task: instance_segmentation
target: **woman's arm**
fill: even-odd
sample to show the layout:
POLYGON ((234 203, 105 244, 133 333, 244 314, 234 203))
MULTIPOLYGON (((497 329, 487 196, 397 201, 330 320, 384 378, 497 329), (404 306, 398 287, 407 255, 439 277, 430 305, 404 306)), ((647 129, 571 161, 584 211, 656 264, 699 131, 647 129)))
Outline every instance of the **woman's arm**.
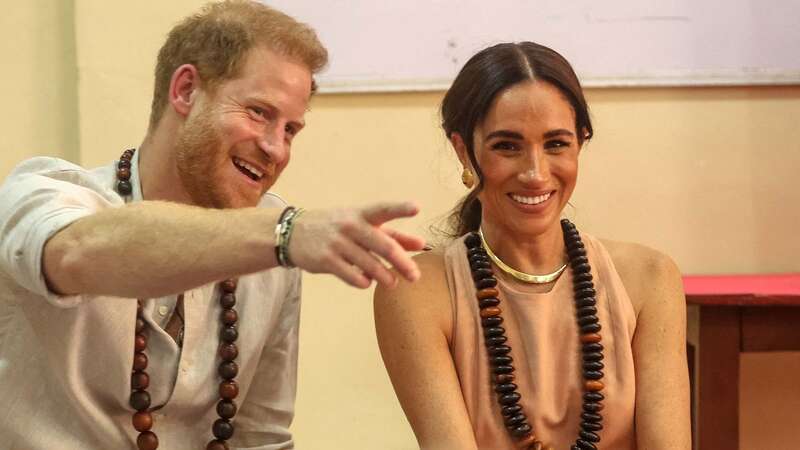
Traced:
POLYGON ((416 436, 421 449, 462 450, 476 449, 474 433, 469 420, 449 347, 449 343, 452 326, 452 311, 444 269, 444 261, 440 252, 418 255, 415 259, 421 270, 422 276, 416 283, 401 282, 393 289, 377 286, 374 304, 377 337, 384 362, 399 400, 416 436))
POLYGON ((623 244, 626 248, 617 266, 637 311, 637 324, 633 342, 633 352, 636 380, 636 401, 635 422, 638 448, 650 450, 691 450, 691 440, 689 404, 690 400, 686 348, 686 311, 680 271, 669 257, 651 249, 637 245, 623 244))

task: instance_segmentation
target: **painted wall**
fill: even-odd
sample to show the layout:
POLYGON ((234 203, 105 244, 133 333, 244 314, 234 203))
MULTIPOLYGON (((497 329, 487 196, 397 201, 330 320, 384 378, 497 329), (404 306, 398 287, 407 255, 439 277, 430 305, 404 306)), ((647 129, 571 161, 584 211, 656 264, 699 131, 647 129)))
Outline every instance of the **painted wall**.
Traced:
POLYGON ((3 102, 0 112, 0 177, 4 177, 20 160, 39 155, 55 155, 78 161, 78 141, 77 125, 79 121, 76 106, 76 91, 77 75, 72 1, 34 0, 4 4, 0 16, 0 54, 3 58, 0 80, 0 98, 3 102))
MULTIPOLYGON (((587 92, 595 123, 596 137, 583 152, 579 182, 568 216, 594 235, 645 243, 671 254, 686 273, 761 273, 799 270, 800 241, 796 232, 800 214, 800 127, 800 86, 778 88, 594 89, 587 92)), ((22 159, 37 154, 61 155, 89 166, 104 164, 125 148, 139 145, 147 125, 155 55, 171 25, 202 3, 196 0, 117 2, 95 0, 11 2, 0 20, 0 45, 7 57, 1 87, 6 104, 0 111, 0 177, 22 159)), ((378 200, 416 199, 423 207, 420 216, 397 225, 401 229, 428 234, 463 193, 456 162, 438 128, 436 107, 443 93, 421 93, 318 96, 306 118, 309 125, 295 142, 292 162, 275 189, 294 203, 308 208, 359 205, 378 200)), ((311 275, 305 279, 301 335, 300 376, 295 431, 298 448, 414 449, 416 443, 396 400, 380 360, 372 320, 371 292, 349 289, 329 276, 311 275)), ((786 449, 800 437, 800 393, 793 378, 800 372, 799 353, 745 356, 742 377, 742 448, 786 449)))

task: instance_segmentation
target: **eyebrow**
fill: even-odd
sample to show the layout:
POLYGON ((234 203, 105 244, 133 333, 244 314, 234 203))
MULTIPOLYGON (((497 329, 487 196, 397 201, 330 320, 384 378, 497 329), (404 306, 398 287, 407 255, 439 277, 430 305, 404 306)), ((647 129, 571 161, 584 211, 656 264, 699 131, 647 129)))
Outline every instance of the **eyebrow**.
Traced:
MULTIPOLYGON (((485 139, 488 140, 495 138, 504 138, 520 140, 524 140, 524 137, 519 133, 514 131, 506 130, 497 130, 488 134, 485 139)), ((566 129, 556 129, 545 132, 543 136, 546 139, 548 139, 559 136, 574 136, 574 133, 566 129)))
POLYGON ((507 130, 497 130, 488 134, 485 139, 490 140, 494 138, 508 138, 512 139, 523 140, 523 136, 519 133, 513 131, 507 130))
POLYGON ((566 129, 555 129, 544 133, 543 137, 546 139, 555 137, 560 136, 574 136, 573 132, 566 129))

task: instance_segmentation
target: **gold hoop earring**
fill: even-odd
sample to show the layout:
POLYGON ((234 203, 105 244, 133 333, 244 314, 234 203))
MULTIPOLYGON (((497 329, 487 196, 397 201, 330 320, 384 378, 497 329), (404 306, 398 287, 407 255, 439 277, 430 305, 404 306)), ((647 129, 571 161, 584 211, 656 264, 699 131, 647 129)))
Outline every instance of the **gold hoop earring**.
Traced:
POLYGON ((468 168, 464 167, 461 177, 462 182, 466 188, 471 189, 474 185, 475 181, 473 172, 468 168))

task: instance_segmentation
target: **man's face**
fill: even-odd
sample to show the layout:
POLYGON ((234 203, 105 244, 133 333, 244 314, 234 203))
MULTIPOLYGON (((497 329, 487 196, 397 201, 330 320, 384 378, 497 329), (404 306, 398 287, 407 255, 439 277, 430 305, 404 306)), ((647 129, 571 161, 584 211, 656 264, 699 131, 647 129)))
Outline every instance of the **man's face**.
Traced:
POLYGON ((232 208, 255 206, 261 197, 275 182, 289 161, 292 139, 304 126, 304 116, 310 96, 312 80, 310 70, 300 62, 263 47, 252 49, 247 56, 239 77, 223 82, 211 93, 202 89, 197 92, 197 100, 176 143, 176 163, 181 182, 194 204, 205 207, 232 208))

